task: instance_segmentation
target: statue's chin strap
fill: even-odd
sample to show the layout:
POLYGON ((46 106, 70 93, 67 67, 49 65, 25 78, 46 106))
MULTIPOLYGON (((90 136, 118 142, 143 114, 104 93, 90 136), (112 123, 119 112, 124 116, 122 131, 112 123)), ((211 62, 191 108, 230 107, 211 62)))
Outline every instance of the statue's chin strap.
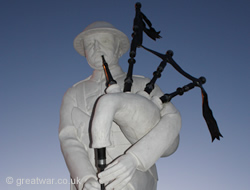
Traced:
POLYGON ((195 87, 196 86, 200 88, 201 89, 202 99, 202 104, 203 116, 206 122, 211 135, 212 141, 213 142, 215 138, 219 140, 220 140, 220 137, 223 137, 220 132, 217 123, 209 106, 208 101, 208 97, 206 92, 202 85, 203 84, 205 83, 205 78, 201 77, 198 79, 185 72, 173 59, 172 56, 173 56, 173 52, 171 50, 169 51, 165 54, 161 54, 153 50, 147 48, 141 45, 141 47, 159 57, 165 62, 169 63, 181 74, 193 82, 187 85, 186 84, 183 88, 179 88, 174 92, 170 94, 166 94, 160 98, 163 102, 169 102, 173 97, 177 95, 181 95, 185 92, 195 87))

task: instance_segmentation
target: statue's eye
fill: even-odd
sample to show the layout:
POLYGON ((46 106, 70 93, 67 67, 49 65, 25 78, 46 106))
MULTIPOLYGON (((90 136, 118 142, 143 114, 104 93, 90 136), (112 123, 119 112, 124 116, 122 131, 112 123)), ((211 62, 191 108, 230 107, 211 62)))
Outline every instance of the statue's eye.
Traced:
POLYGON ((103 42, 105 44, 109 42, 107 41, 109 40, 106 39, 102 40, 102 44, 103 42))
POLYGON ((86 48, 88 48, 92 46, 94 44, 91 42, 86 42, 85 45, 86 48))

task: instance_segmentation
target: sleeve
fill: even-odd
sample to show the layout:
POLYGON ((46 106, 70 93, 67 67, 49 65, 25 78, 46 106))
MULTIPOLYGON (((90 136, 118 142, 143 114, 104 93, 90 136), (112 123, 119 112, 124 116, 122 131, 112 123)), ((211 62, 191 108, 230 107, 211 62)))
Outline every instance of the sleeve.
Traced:
MULTIPOLYGON (((64 95, 60 111, 59 137, 61 148, 64 158, 72 179, 76 181, 80 179, 80 183, 75 184, 78 190, 82 189, 84 183, 91 177, 96 179, 96 173, 89 159, 86 145, 82 143, 77 134, 77 129, 73 120, 73 114, 75 110, 79 110, 77 107, 75 95, 76 93, 74 88, 70 88, 64 95)), ((81 119, 87 128, 88 127, 89 117, 82 112, 81 115, 81 119)))
MULTIPOLYGON (((177 149, 179 142, 179 134, 181 127, 181 118, 179 112, 171 102, 163 104, 161 111, 161 118, 157 125, 147 134, 132 146, 127 152, 128 153, 133 155, 138 161, 138 165, 137 169, 141 171, 147 171, 150 167, 154 165, 157 160, 161 157, 168 156, 172 154, 177 149)), ((157 86, 153 94, 159 97, 163 94, 159 88, 157 86)))
MULTIPOLYGON (((163 104, 163 109, 161 111, 161 115, 162 117, 166 114, 172 113, 171 112, 176 114, 179 115, 180 126, 178 127, 181 127, 181 118, 180 114, 173 104, 171 103, 167 103, 163 104)), ((168 148, 166 150, 162 156, 160 157, 165 157, 169 156, 175 152, 177 150, 179 143, 180 138, 179 137, 179 132, 178 134, 171 146, 168 148)), ((160 97, 164 94, 158 85, 155 85, 155 89, 153 91, 151 95, 153 96, 160 97)))

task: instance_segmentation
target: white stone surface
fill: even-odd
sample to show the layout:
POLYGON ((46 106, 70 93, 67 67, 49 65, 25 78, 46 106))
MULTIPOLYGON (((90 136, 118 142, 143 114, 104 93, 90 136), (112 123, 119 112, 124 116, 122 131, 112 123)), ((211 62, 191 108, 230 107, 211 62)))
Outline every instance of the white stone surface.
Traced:
POLYGON ((99 148, 111 146, 110 137, 110 132, 112 125, 113 121, 118 125, 123 133, 130 142, 132 144, 136 143, 140 139, 152 129, 159 122, 160 118, 160 111, 156 105, 150 100, 138 94, 119 92, 121 93, 116 93, 106 94, 99 98, 95 108, 94 115, 91 125, 92 144, 92 148, 99 148))
MULTIPOLYGON (((100 190, 99 177, 100 182, 107 184, 106 189, 141 190, 155 190, 157 186, 157 174, 155 163, 160 157, 169 156, 177 149, 179 141, 179 133, 181 126, 181 121, 179 113, 171 103, 162 105, 155 97, 159 97, 163 94, 157 85, 152 93, 148 97, 144 93, 134 94, 143 90, 149 79, 141 76, 133 76, 133 85, 131 93, 127 94, 119 92, 119 86, 123 89, 123 82, 126 75, 121 69, 118 63, 119 57, 129 49, 129 41, 125 34, 115 28, 111 24, 104 22, 95 22, 87 27, 83 32, 78 35, 74 41, 74 47, 81 55, 85 56, 89 64, 94 70, 91 76, 68 89, 63 98, 60 115, 59 137, 64 158, 70 173, 71 178, 76 179, 81 179, 81 183, 71 186, 71 189, 86 190, 100 190), (105 107, 109 112, 113 111, 114 115, 109 115, 107 112, 103 113, 101 104, 97 106, 94 115, 94 122, 100 122, 98 118, 104 114, 110 118, 106 122, 110 123, 98 129, 103 130, 109 128, 105 135, 109 138, 99 137, 103 134, 89 130, 89 123, 95 101, 100 95, 104 94, 105 86, 105 78, 102 66, 102 57, 103 54, 110 68, 112 75, 118 84, 105 92, 109 93, 103 96, 105 107), (107 145, 107 163, 109 164, 105 171, 97 174, 94 149, 90 146, 92 137, 97 145, 99 140, 94 139, 103 139, 107 145), (132 119, 128 121, 124 119, 126 117, 132 119)), ((98 124, 94 124, 97 132, 98 124)))

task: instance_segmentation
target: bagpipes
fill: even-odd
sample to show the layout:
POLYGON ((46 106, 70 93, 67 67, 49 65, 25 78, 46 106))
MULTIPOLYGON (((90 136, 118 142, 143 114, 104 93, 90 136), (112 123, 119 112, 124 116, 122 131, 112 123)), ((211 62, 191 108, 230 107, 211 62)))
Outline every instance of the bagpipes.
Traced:
MULTIPOLYGON (((183 70, 173 59, 173 51, 169 50, 164 54, 159 53, 142 45, 143 39, 143 31, 152 39, 155 40, 161 38, 160 33, 155 30, 152 26, 152 24, 148 19, 141 11, 141 3, 136 3, 135 8, 136 12, 133 24, 133 31, 128 63, 129 63, 128 71, 125 79, 123 92, 119 92, 119 86, 117 85, 110 72, 104 57, 102 55, 104 73, 106 77, 106 85, 108 93, 99 97, 95 103, 90 122, 92 141, 92 147, 97 150, 97 160, 99 171, 103 171, 106 166, 106 157, 105 155, 106 147, 111 144, 109 140, 110 129, 113 121, 118 124, 123 133, 132 144, 136 142, 146 134, 157 124, 160 119, 160 114, 161 104, 163 104, 171 101, 171 99, 178 95, 182 95, 195 87, 199 87, 201 89, 202 99, 202 108, 203 116, 207 124, 213 142, 215 138, 219 140, 222 136, 219 130, 217 123, 209 106, 208 101, 208 97, 203 85, 206 81, 205 77, 195 78, 183 70), (162 60, 157 69, 153 74, 153 78, 146 85, 143 93, 136 94, 126 93, 131 91, 133 80, 133 67, 135 63, 136 51, 135 50, 140 47, 162 59, 162 60), (178 88, 173 93, 167 93, 160 97, 150 99, 149 95, 154 88, 157 79, 161 77, 161 74, 168 62, 171 65, 182 75, 193 82, 178 88), (127 107, 130 106, 134 109, 127 110, 128 113, 124 113, 127 111, 121 110, 126 106, 120 101, 121 99, 126 100, 127 107), (110 112, 109 107, 105 105, 107 101, 111 102, 114 109, 110 112), (142 109, 142 116, 138 115, 135 120, 135 114, 142 109), (150 110, 145 110, 145 107, 150 107, 150 110), (138 126, 143 126, 143 128, 138 128, 138 126), (140 104, 145 106, 144 107, 140 107, 140 104), (136 113, 132 111, 136 109, 136 113)), ((102 184, 100 189, 105 189, 104 185, 102 184)))
POLYGON ((171 64, 178 72, 193 82, 186 85, 181 88, 177 88, 175 92, 169 94, 165 94, 160 98, 163 103, 169 102, 171 99, 177 95, 183 95, 183 93, 188 91, 198 86, 201 90, 202 96, 202 100, 203 116, 206 122, 212 138, 212 143, 216 137, 216 139, 220 140, 220 137, 223 137, 220 132, 216 121, 208 104, 208 97, 206 92, 202 85, 207 81, 204 77, 196 78, 192 76, 186 72, 176 63, 172 57, 173 55, 173 51, 169 50, 164 54, 159 53, 150 49, 149 49, 142 45, 143 37, 143 32, 145 32, 151 39, 155 40, 162 37, 158 34, 161 32, 156 32, 151 23, 147 18, 141 11, 141 4, 137 2, 135 6, 136 8, 136 15, 134 21, 133 29, 134 31, 132 35, 133 37, 131 45, 130 53, 129 66, 126 79, 125 78, 124 92, 130 91, 132 84, 133 80, 132 79, 133 65, 135 62, 134 58, 136 55, 136 48, 141 47, 157 56, 162 59, 162 61, 157 69, 153 74, 154 76, 150 82, 146 86, 144 90, 150 94, 153 89, 154 89, 154 85, 157 79, 161 77, 161 73, 164 69, 167 63, 171 64), (146 29, 146 23, 150 27, 146 29))

